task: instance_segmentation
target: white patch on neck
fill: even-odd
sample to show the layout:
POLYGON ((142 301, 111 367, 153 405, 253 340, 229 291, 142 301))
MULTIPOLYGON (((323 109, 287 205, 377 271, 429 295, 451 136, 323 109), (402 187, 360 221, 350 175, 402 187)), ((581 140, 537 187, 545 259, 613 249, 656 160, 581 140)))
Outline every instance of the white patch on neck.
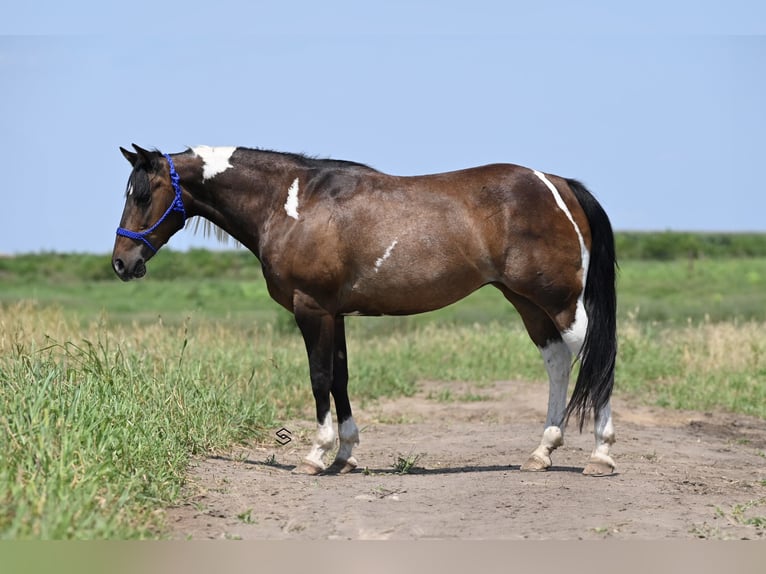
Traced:
POLYGON ((133 194, 134 188, 132 182, 129 182, 128 187, 127 195, 130 196, 133 194))
POLYGON ((299 178, 295 178, 288 190, 288 195, 284 207, 286 214, 296 220, 299 220, 298 207, 299 178))
POLYGON ((375 265, 375 272, 377 273, 382 265, 391 255, 394 248, 398 244, 398 239, 395 239, 387 248, 382 256, 376 260, 375 265))
POLYGON ((193 153, 203 160, 203 182, 208 180, 232 167, 229 161, 232 155, 237 148, 230 146, 211 147, 202 145, 192 148, 193 153))

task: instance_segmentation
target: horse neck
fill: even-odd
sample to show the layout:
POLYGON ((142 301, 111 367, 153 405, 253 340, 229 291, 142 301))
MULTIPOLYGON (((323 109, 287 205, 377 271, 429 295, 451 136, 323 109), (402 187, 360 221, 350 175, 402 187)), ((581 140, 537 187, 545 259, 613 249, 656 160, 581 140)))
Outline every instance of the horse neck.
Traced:
POLYGON ((290 184, 304 169, 296 163, 277 155, 249 150, 246 161, 239 161, 226 170, 207 180, 202 179, 199 159, 192 153, 181 154, 176 162, 182 185, 191 195, 191 200, 186 207, 188 217, 200 216, 217 226, 255 253, 259 254, 259 243, 263 229, 272 215, 281 210, 290 184))

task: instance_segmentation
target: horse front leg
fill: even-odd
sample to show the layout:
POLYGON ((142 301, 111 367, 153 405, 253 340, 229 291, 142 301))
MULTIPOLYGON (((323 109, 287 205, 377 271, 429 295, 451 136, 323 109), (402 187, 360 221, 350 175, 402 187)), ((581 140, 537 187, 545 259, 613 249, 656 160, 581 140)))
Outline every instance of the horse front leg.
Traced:
POLYGON ((310 451, 294 472, 308 474, 317 474, 325 471, 324 455, 335 446, 336 438, 330 408, 330 391, 332 386, 334 361, 333 356, 335 333, 335 321, 333 316, 319 306, 314 299, 298 291, 294 298, 294 310, 295 318, 304 340, 308 356, 312 390, 316 406, 317 431, 310 451))
POLYGON ((571 368, 572 354, 566 343, 559 339, 547 342, 540 350, 549 379, 549 395, 547 416, 543 436, 540 444, 521 467, 522 471, 544 471, 551 467, 552 463, 551 454, 555 449, 563 445, 563 420, 566 407, 566 397, 571 368))
POLYGON ((331 391, 335 404, 338 423, 339 449, 334 462, 326 472, 331 473, 339 473, 343 474, 351 471, 357 467, 358 463, 352 453, 353 447, 359 443, 359 432, 352 415, 352 412, 347 390, 348 378, 347 353, 345 335, 344 317, 340 316, 335 319, 335 334, 333 356, 333 375, 331 391))

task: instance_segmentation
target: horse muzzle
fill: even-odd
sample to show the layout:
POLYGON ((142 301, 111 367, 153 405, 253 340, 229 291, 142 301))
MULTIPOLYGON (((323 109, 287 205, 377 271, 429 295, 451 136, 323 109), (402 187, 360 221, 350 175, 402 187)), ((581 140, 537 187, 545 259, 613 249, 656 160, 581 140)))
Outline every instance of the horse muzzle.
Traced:
POLYGON ((135 261, 127 262, 120 257, 114 256, 112 263, 112 267, 119 278, 124 281, 141 278, 146 274, 146 263, 143 257, 139 257, 135 261))

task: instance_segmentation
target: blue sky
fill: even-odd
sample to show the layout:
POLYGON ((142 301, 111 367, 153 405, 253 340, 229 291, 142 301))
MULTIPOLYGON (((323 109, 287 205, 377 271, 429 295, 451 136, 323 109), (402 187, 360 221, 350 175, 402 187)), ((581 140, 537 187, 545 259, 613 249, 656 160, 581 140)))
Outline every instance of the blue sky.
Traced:
MULTIPOLYGON (((228 0, 190 11, 187 3, 122 3, 113 14, 104 2, 41 2, 8 7, 0 28, 0 198, 0 253, 48 251, 110 253, 130 167, 117 150, 132 143, 173 153, 193 145, 242 145, 362 161, 386 172, 404 175, 444 171, 493 162, 512 162, 582 180, 600 198, 617 230, 766 231, 766 186, 761 172, 766 156, 766 4, 754 2, 681 2, 620 8, 604 2, 541 3, 539 7, 517 6, 512 2, 391 2, 372 8, 361 2, 247 3, 228 0)), ((170 240, 171 249, 216 245, 185 230, 170 240)))

